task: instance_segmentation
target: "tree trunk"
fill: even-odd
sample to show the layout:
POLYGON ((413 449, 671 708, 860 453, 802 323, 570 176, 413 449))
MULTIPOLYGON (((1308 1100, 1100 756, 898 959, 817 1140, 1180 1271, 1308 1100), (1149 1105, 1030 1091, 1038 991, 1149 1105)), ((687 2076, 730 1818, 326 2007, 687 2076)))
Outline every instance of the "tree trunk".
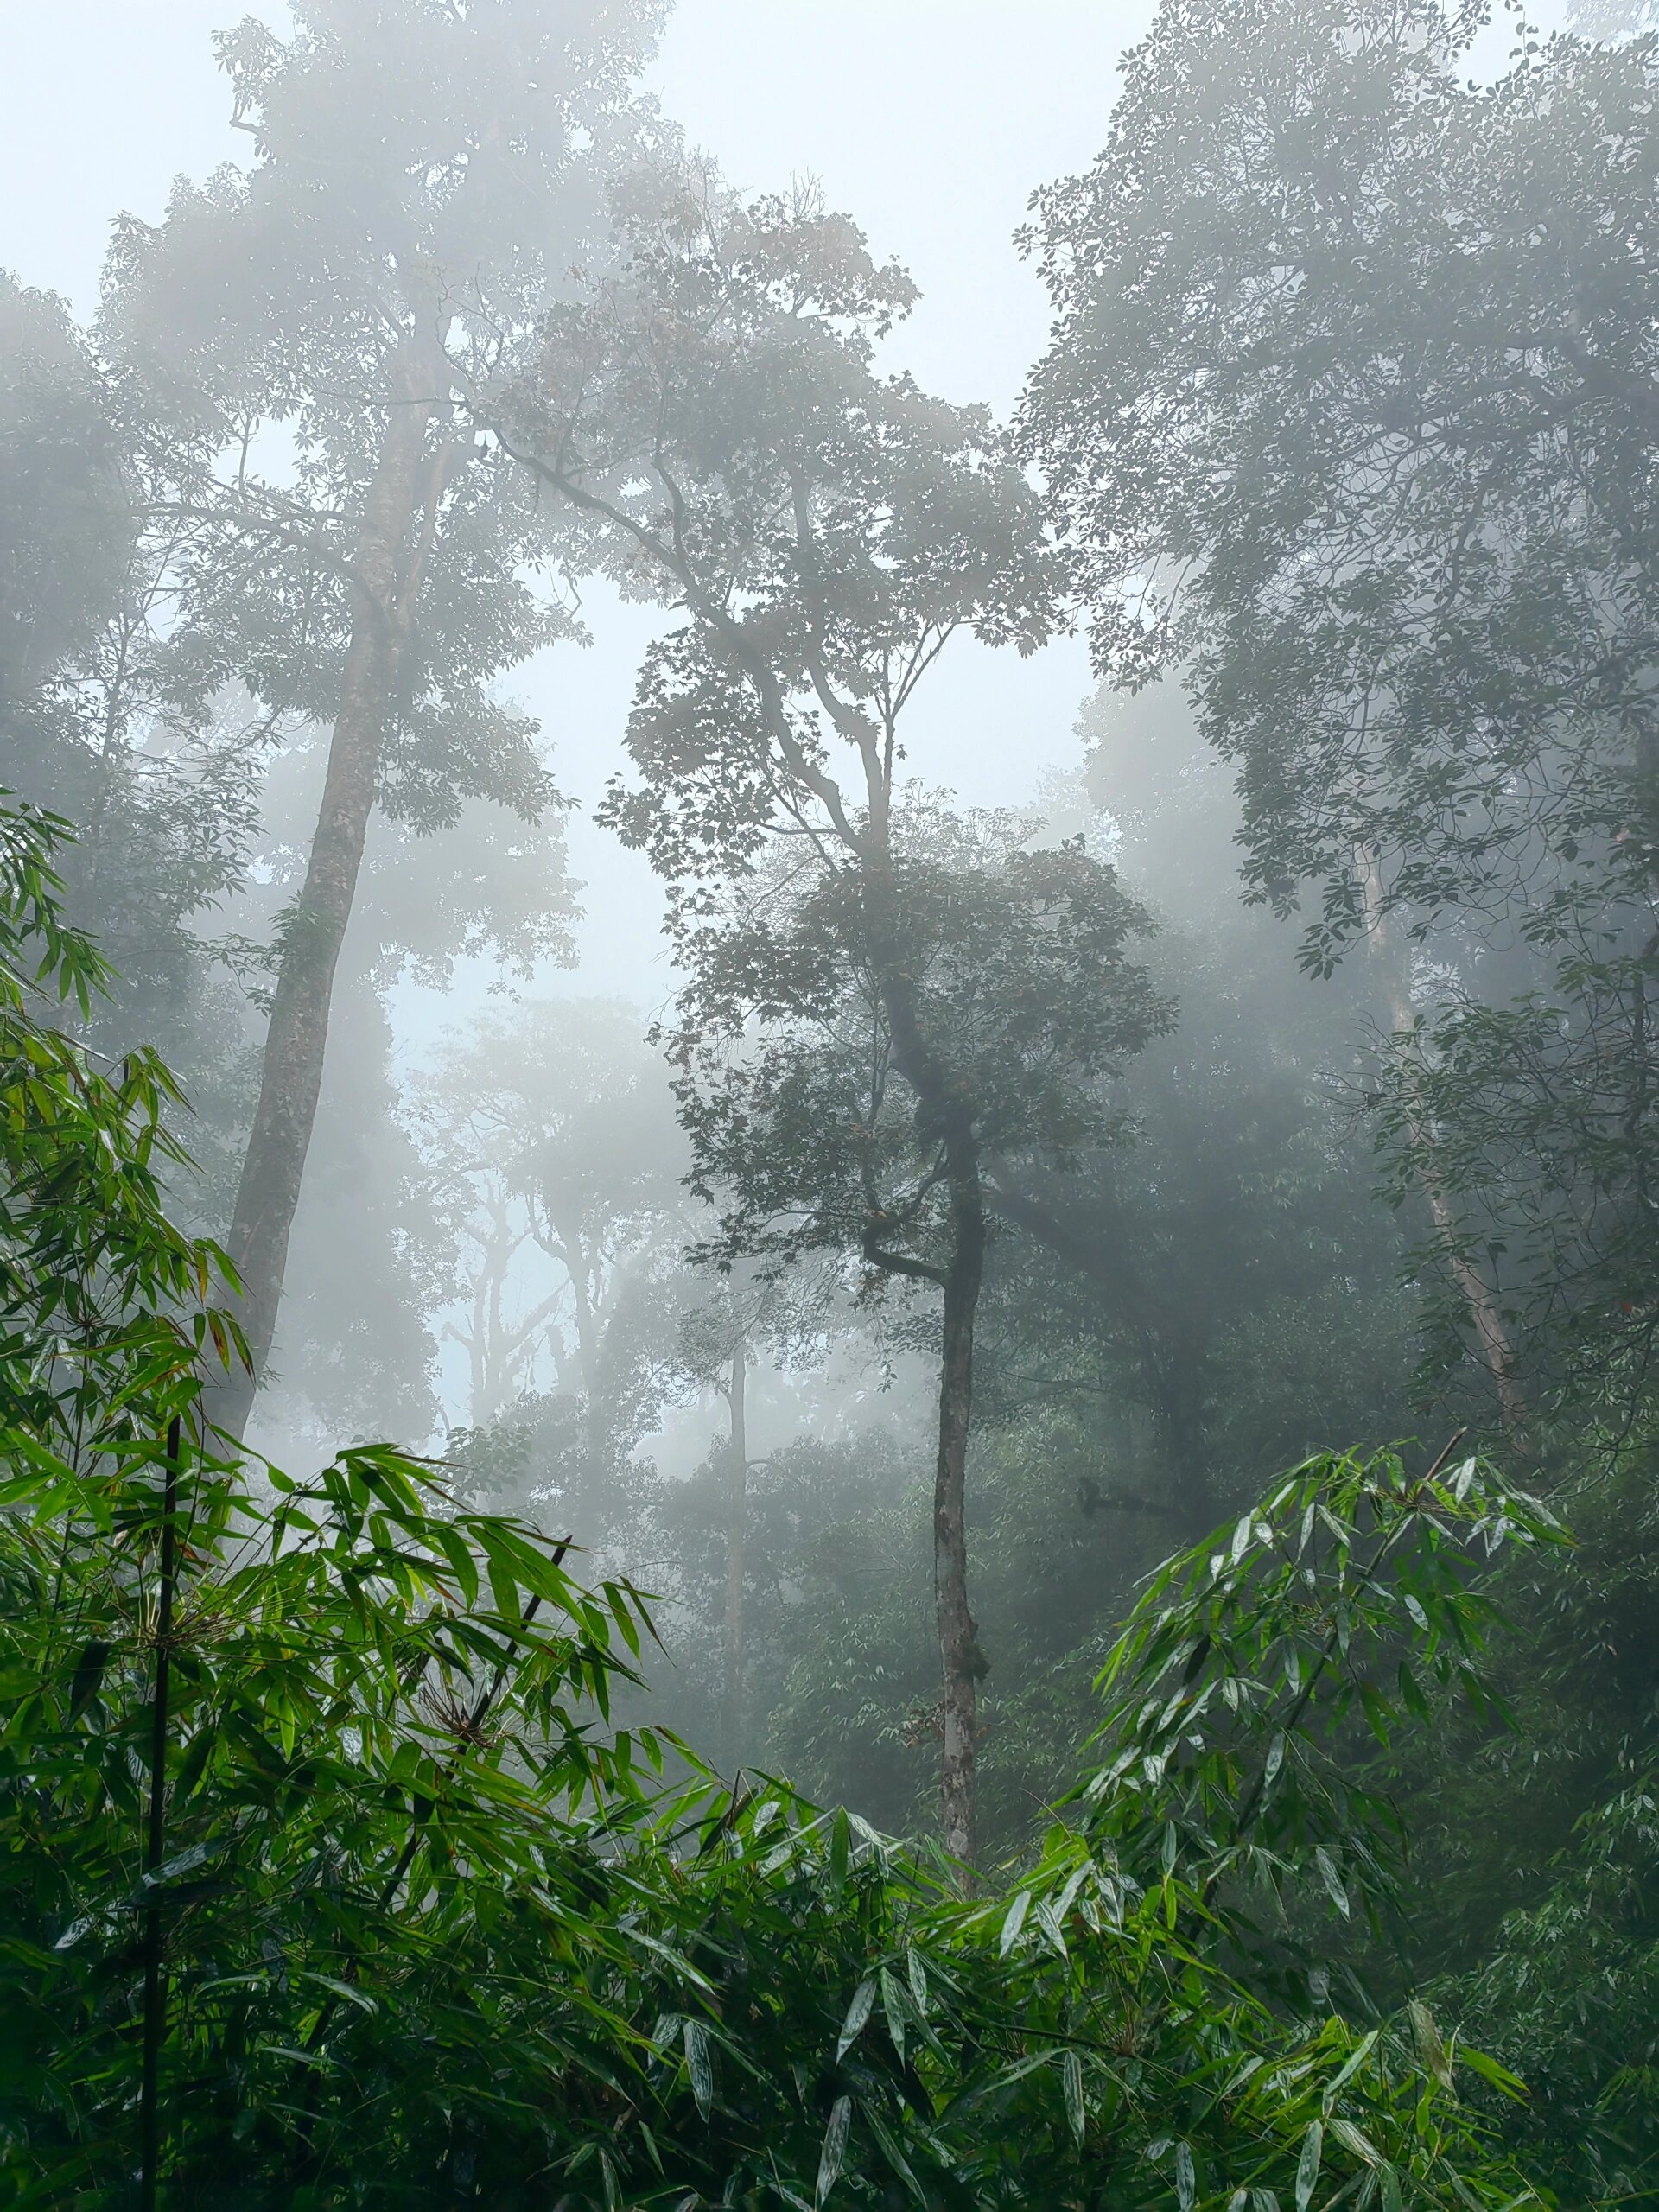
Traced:
POLYGON ((888 780, 873 753, 866 753, 871 824, 863 850, 865 918, 874 967, 891 1028, 895 1062, 918 1101, 919 1116, 938 1130, 950 1204, 949 1255, 942 1269, 907 1263, 867 1238, 866 1255, 878 1264, 941 1282, 943 1293, 938 1431, 933 1513, 936 1622, 942 1662, 942 1821, 945 1848, 969 1871, 976 1854, 977 1688, 987 1669, 969 1602, 965 1518, 966 1467, 972 1410, 974 1332, 987 1236, 981 1166, 971 1098, 936 1054, 923 1028, 902 934, 891 925, 898 908, 888 842, 888 780))
POLYGON ((968 1598, 965 1516, 965 1475, 972 1407, 974 1326, 983 1270, 985 1222, 976 1168, 971 1167, 951 1181, 951 1253, 944 1271, 938 1452, 933 1513, 936 1615, 944 1676, 942 1787, 944 1839, 947 1851, 971 1869, 976 1850, 976 1688, 986 1669, 968 1598))
POLYGON ((353 555, 352 624, 321 805, 303 888, 286 926, 264 1057, 260 1090, 226 1246, 244 1283, 240 1314, 254 1372, 235 1375, 216 1398, 214 1417, 226 1432, 240 1437, 267 1365, 282 1292, 288 1249, 320 1092, 335 969, 354 900, 411 600, 418 586, 421 549, 412 542, 424 499, 431 524, 439 488, 426 466, 425 436, 436 404, 427 378, 423 394, 407 356, 396 386, 408 396, 392 406, 353 555))
POLYGON ((747 1452, 746 1406, 747 1343, 741 1338, 732 1355, 728 1394, 730 1423, 730 1463, 724 1630, 724 1731, 727 1765, 734 1773, 742 1745, 744 1594, 745 1585, 747 1452))

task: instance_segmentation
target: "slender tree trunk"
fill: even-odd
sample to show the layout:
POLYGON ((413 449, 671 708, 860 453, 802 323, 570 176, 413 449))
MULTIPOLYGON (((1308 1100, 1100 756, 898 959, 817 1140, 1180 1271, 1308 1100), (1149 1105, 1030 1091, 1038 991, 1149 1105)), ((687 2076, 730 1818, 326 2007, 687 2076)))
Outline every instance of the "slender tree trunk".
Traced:
MULTIPOLYGON (((969 1871, 975 1866, 976 1852, 977 1689, 986 1667, 969 1599, 965 1513, 966 1471, 972 1411, 975 1321, 982 1279, 987 1228, 973 1103, 935 1052, 924 1030, 902 937, 891 922, 898 909, 889 839, 890 770, 868 746, 864 753, 870 805, 868 842, 863 849, 866 925, 899 1068, 940 1135, 950 1201, 950 1244, 944 1269, 906 1268, 942 1282, 943 1293, 938 1426, 933 1514, 936 1624, 942 1663, 942 1822, 945 1848, 969 1871)), ((884 1260, 867 1240, 867 1255, 884 1260)))
POLYGON ((603 1246, 598 1230, 589 1244, 584 1242, 579 1221, 569 1235, 560 1237, 572 1294, 572 1316, 576 1335, 576 1363, 585 1403, 584 1422, 590 1466, 589 1484, 599 1483, 613 1457, 614 1433, 613 1410, 605 1402, 603 1362, 608 1321, 615 1308, 606 1294, 617 1278, 608 1287, 601 1273, 603 1246))
POLYGON ((746 1407, 747 1342, 741 1338, 732 1354, 728 1393, 730 1423, 730 1472, 728 1507, 728 1551, 725 1592, 724 1644, 724 1731, 728 1768, 734 1770, 742 1744, 747 1450, 746 1407))
POLYGON ((982 1278, 986 1228, 978 1173, 972 1168, 950 1182, 952 1249, 944 1273, 938 1448, 933 1513, 936 1616, 943 1669, 942 1807, 944 1847, 966 1866, 973 1867, 976 1852, 977 1688, 985 1668, 969 1601, 965 1517, 965 1479, 972 1408, 975 1320, 982 1278))
POLYGON ((245 1286, 240 1313, 255 1374, 237 1375, 218 1396, 213 1413, 221 1428, 240 1436, 267 1364, 282 1292, 288 1249, 321 1087, 335 969, 354 901, 411 600, 418 584, 419 551, 414 543, 423 502, 434 508, 439 488, 428 469, 424 437, 435 408, 429 378, 423 394, 412 359, 398 383, 407 397, 393 406, 367 496, 353 559, 353 619, 321 806, 302 891, 287 925, 264 1050, 260 1090, 226 1247, 245 1286))
POLYGON ((1528 1412, 1526 1397, 1516 1372, 1514 1351, 1492 1287, 1464 1252, 1454 1207, 1437 1167, 1434 1138, 1417 1104, 1415 1023, 1401 961, 1389 930, 1382 899, 1382 887, 1375 854, 1363 848, 1357 855, 1364 895, 1374 965, 1381 981, 1397 1050, 1407 1058, 1408 1125, 1419 1182, 1474 1330, 1482 1360, 1492 1378, 1505 1431, 1512 1444, 1526 1446, 1528 1412))

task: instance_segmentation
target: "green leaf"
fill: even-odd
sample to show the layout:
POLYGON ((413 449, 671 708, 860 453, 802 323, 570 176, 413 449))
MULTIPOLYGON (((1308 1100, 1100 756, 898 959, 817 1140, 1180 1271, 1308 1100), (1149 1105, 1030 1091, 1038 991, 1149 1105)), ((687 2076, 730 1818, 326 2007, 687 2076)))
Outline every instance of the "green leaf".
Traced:
POLYGON ((1328 2116, 1337 2095, 1359 2069, 1377 2043, 1380 2031, 1375 2029, 1367 2032, 1351 2051, 1338 2072, 1325 2089, 1323 2099, 1324 2109, 1328 2116))
POLYGON ((1360 1697, 1369 1726, 1379 1743, 1386 1749, 1390 1745, 1390 1724, 1392 1716, 1387 1701, 1370 1681, 1363 1681, 1360 1686, 1360 1697))
POLYGON ((1083 2142, 1085 2131, 1085 2111, 1081 2064, 1077 2050, 1068 2049, 1062 2056, 1061 2068, 1064 2095, 1068 2120, 1074 2138, 1080 2145, 1083 2142))
POLYGON ((1269 1745, 1263 1768, 1263 1790, 1271 1787, 1281 1767, 1287 1747, 1287 1738, 1283 1731, 1275 1733, 1269 1745))
POLYGON ((850 2126, 852 2101, 849 2095, 842 2094, 833 2104, 821 2147, 816 2188, 817 2201, 822 2205, 840 2176, 850 2126))
POLYGON ((850 1827, 845 1808, 838 1808, 831 1822, 830 1871, 832 1887, 838 1892, 844 1887, 849 1872, 850 1852, 850 1827))
POLYGON ((1457 2051, 1458 2063, 1466 2065, 1510 2099, 1524 2101, 1528 2094, 1525 2084, 1489 2056, 1459 2041, 1457 2051))
POLYGON ((904 1997, 892 1974, 884 1967, 880 1971, 880 1982, 884 2012, 889 2035, 900 2063, 904 2063, 906 2052, 906 2025, 904 1997))
POLYGON ((688 2016, 683 2023, 683 2042, 691 2088, 698 2111, 706 2122, 712 2110, 714 2082, 710 2044, 707 2031, 701 2021, 688 2016))
POLYGON ((215 1847, 208 1842, 200 1842, 171 1857, 151 1871, 142 1874, 130 1901, 137 1904, 149 1896, 175 1885, 184 1877, 208 1863, 215 1847))
POLYGON ((306 1970, 301 1978, 320 1985, 340 2000, 348 2003, 367 2014, 373 2015, 378 2009, 377 2000, 359 1986, 314 1970, 306 1970))
POLYGON ((77 1660, 71 1685, 70 1708, 72 1717, 78 1717, 98 1694, 112 1647, 108 1642, 95 1638, 86 1642, 77 1660))
POLYGON ((1442 2088, 1450 2090, 1452 2086, 1452 2069, 1444 2042, 1432 2014, 1421 2000, 1413 1998, 1407 2006, 1420 2059, 1425 2069, 1442 2088))
POLYGON ((174 1779, 172 1795, 175 1804, 181 1806, 194 1796, 200 1784, 217 1740, 217 1731, 210 1721, 196 1729, 186 1746, 174 1779))
POLYGON ((999 1955, 1006 1958, 1019 1938, 1032 1902, 1032 1892, 1023 1889, 1014 1899, 1005 1916, 1000 1936, 999 1955))
POLYGON ((1380 2164, 1379 2153, 1364 2133, 1351 2121, 1339 2115, 1330 2119, 1327 2123, 1329 2133, 1353 2155, 1368 2166, 1375 2168, 1380 2164))
POLYGON ((1316 2120, 1309 2126, 1304 2138, 1297 2167, 1294 2189, 1295 2212, 1307 2212, 1318 2180, 1321 2163, 1324 2133, 1322 2124, 1316 2120))
POLYGON ((1325 1888, 1342 1916, 1346 1918, 1351 1913, 1350 1899, 1335 1866, 1327 1851, 1322 1846, 1316 1847, 1314 1855, 1316 1865, 1325 1888))
POLYGON ((909 1989, 914 2000, 918 2018, 925 2020, 929 2000, 925 1972, 921 1957, 913 1946, 906 1946, 906 1967, 909 1989))
POLYGON ((1069 1959, 1069 1948, 1059 1921, 1049 1902, 1046 1898, 1038 1900, 1034 1909, 1035 1917, 1051 1947, 1061 1960, 1069 1959))
POLYGON ((876 1992, 876 1984, 874 1977, 865 1979, 856 1987, 844 2018, 836 2049, 836 2063, 843 2059, 870 2017, 876 1992))
POLYGON ((889 2164, 920 2204, 926 2205, 926 2196, 898 2143, 874 2107, 866 2107, 866 2116, 869 2127, 889 2164))

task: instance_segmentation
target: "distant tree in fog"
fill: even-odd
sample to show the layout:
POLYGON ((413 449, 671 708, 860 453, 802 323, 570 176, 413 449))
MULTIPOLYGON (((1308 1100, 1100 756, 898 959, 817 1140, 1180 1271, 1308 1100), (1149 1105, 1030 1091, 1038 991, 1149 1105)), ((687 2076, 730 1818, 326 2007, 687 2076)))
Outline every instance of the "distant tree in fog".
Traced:
POLYGON ((445 1332, 467 1353, 470 1424, 487 1426, 526 1394, 550 1389, 580 1401, 594 1439, 631 1443, 655 1415, 657 1371, 677 1364, 682 1250, 690 1233, 690 1203, 680 1182, 685 1157, 662 1058, 644 1039, 631 1008, 602 1001, 533 1001, 481 1018, 472 1031, 442 1047, 414 1102, 413 1128, 423 1149, 427 1185, 458 1249, 457 1274, 467 1293, 445 1332))
MULTIPOLYGON (((245 1283, 245 1323, 257 1365, 268 1355, 321 1078, 334 979, 375 806, 426 832, 445 829, 470 797, 493 800, 534 821, 554 797, 531 723, 495 696, 496 677, 572 626, 556 593, 531 588, 532 572, 558 555, 553 514, 474 433, 461 403, 508 363, 593 226, 601 181, 639 128, 631 83, 654 37, 657 7, 580 5, 550 15, 532 0, 492 0, 463 11, 425 0, 314 7, 302 3, 286 41, 253 20, 219 40, 239 126, 255 141, 252 168, 178 188, 162 225, 122 224, 110 267, 105 338, 217 464, 175 502, 188 541, 191 621, 218 665, 273 710, 330 728, 327 769, 302 887, 282 918, 259 1094, 227 1242, 245 1283)), ((246 1418, 251 1385, 222 1408, 232 1427, 246 1418)))
POLYGON ((1442 1369, 1484 1368, 1512 1431, 1525 1423, 1524 1392, 1630 1407, 1649 1391, 1659 1320, 1652 1267, 1659 1080, 1650 1007, 1659 984, 1659 54, 1651 37, 1614 47, 1529 39, 1491 86, 1462 80, 1475 15, 1432 3, 1177 0, 1130 59, 1106 149, 1094 168, 1039 195, 1036 238, 1058 319, 1023 404, 1022 443, 1049 483, 1105 671, 1132 684, 1161 664, 1185 670, 1205 732, 1238 774, 1248 889, 1286 914, 1307 907, 1301 958, 1318 974, 1367 944, 1389 979, 1390 1046, 1374 1088, 1402 1198, 1427 1198, 1442 1369))
POLYGON ((92 1004, 84 1018, 88 1040, 117 1053, 142 1040, 166 1050, 198 1110, 189 1141, 200 1171, 181 1197, 196 1219, 217 1220, 235 1184, 243 983, 258 982, 257 959, 224 937, 209 947, 213 911, 245 887, 273 723, 245 691, 234 696, 189 620, 191 536, 177 509, 197 493, 210 456, 204 440, 73 326, 60 301, 0 278, 0 785, 74 822, 78 834, 61 860, 68 910, 96 935, 121 978, 109 999, 92 1004))

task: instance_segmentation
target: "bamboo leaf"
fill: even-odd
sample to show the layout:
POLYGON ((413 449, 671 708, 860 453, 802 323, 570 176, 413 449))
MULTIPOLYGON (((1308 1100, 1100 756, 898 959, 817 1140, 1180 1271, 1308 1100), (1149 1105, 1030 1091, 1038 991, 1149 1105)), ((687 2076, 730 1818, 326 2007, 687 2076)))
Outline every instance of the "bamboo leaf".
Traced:
POLYGON ((705 2121, 709 2120, 712 2107, 714 2090, 713 2068, 708 2031, 700 2020, 687 2016, 683 2026, 683 2042, 691 2088, 698 2111, 705 2121))
POLYGON ((1063 2056, 1061 2069, 1066 2112, 1073 2136, 1080 2145, 1084 2140, 1085 2129, 1085 2113, 1081 2063, 1076 2050, 1067 2050, 1063 2056))
POLYGON ((816 2188, 817 2201, 822 2205, 840 2175, 850 2126, 852 2100, 845 2094, 836 2100, 832 2107, 821 2146, 816 2188))
POLYGON ((1441 2087, 1448 2090, 1452 2087, 1452 2069, 1445 2044, 1437 2024, 1427 2007, 1417 1999, 1408 2002, 1408 2010, 1420 2059, 1425 2069, 1441 2087))
POLYGON ((1032 1895, 1028 1890, 1022 1890, 1013 1901, 1004 1918, 999 1942, 999 1955, 1006 1959, 1019 1937, 1032 1902, 1032 1895))
POLYGON ((889 2034, 900 2063, 904 2063, 906 2050, 905 2007, 902 1993, 889 1970, 883 1967, 879 1975, 884 2011, 889 2034))
POLYGON ((1350 1916, 1351 1904, 1347 1891, 1327 1851, 1321 1846, 1315 1849, 1315 1862, 1325 1888, 1344 1918, 1350 1916))
POLYGON ((874 1978, 866 1978, 856 1988, 843 2021, 836 2049, 837 2063, 843 2058, 868 2021, 874 2005, 876 1986, 874 1978))
POLYGON ((1295 2212, 1307 2212, 1318 2180, 1321 2163, 1324 2133, 1322 2124, 1316 2120, 1309 2126, 1304 2138, 1297 2167, 1294 2188, 1295 2212))
POLYGON ((1190 2145, 1183 2139, 1175 2145, 1175 2169, 1176 2188, 1179 2212, 1193 2212, 1197 2196, 1197 2183, 1195 2162, 1190 2145))

